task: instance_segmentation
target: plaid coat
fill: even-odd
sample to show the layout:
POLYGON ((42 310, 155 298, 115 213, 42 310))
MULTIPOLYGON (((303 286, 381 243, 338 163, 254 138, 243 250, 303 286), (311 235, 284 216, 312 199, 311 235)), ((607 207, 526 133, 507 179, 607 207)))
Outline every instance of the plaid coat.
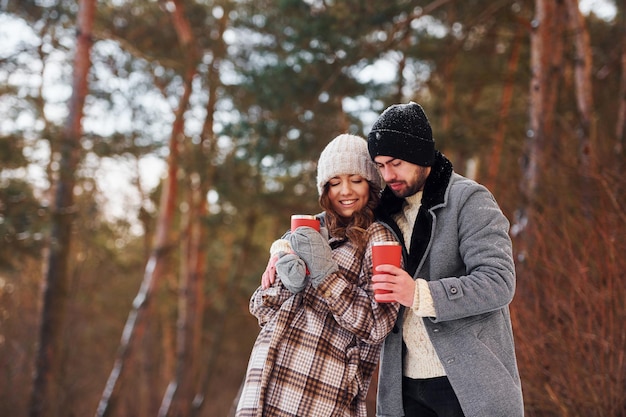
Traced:
POLYGON ((365 253, 358 258, 356 247, 349 241, 330 240, 333 256, 339 267, 339 271, 330 275, 315 289, 309 282, 302 292, 294 295, 278 281, 266 291, 259 287, 251 297, 250 312, 258 318, 261 329, 252 351, 243 388, 237 410, 236 417, 268 416, 275 417, 334 417, 345 416, 366 417, 365 399, 373 373, 378 362, 381 344, 394 325, 400 306, 396 303, 378 303, 374 301, 371 280, 372 271, 371 242, 397 240, 393 233, 379 223, 374 223, 368 228, 369 240, 365 253))

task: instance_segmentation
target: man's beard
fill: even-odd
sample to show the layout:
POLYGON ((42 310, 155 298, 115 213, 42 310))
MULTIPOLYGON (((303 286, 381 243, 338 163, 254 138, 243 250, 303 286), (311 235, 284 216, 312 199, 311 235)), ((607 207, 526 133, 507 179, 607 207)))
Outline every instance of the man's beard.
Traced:
POLYGON ((407 186, 399 190, 394 190, 391 186, 390 188, 394 195, 399 198, 404 198, 409 197, 415 194, 423 189, 429 173, 426 169, 422 168, 417 170, 415 175, 410 182, 404 181, 401 182, 407 186))
POLYGON ((392 188, 390 188, 392 192, 396 197, 401 198, 405 198, 415 194, 419 191, 420 191, 420 188, 418 184, 414 184, 410 187, 407 183, 407 187, 403 188, 399 190, 395 190, 392 188))

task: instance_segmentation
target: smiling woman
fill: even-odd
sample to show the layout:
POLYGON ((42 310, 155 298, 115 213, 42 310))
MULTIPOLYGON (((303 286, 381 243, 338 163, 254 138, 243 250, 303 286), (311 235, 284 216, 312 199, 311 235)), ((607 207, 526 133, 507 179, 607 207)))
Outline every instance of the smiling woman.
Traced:
POLYGON ((366 145, 365 141, 351 135, 340 135, 331 142, 323 151, 318 162, 317 185, 321 197, 322 207, 336 213, 345 220, 349 219, 355 211, 360 211, 367 203, 369 199, 369 188, 368 181, 378 182, 377 187, 382 187, 379 174, 366 153, 361 152, 366 145))
POLYGON ((354 135, 344 134, 333 139, 322 152, 317 166, 317 183, 323 214, 319 215, 325 225, 319 232, 310 227, 299 227, 275 242, 270 250, 278 259, 270 263, 278 273, 269 272, 251 298, 250 311, 258 319, 261 329, 252 352, 236 416, 241 417, 262 415, 337 416, 365 417, 367 413, 365 399, 378 359, 381 343, 394 325, 399 306, 395 303, 375 303, 371 284, 372 268, 372 243, 395 240, 393 233, 381 224, 374 221, 373 209, 378 203, 381 179, 368 154, 366 140, 354 135))

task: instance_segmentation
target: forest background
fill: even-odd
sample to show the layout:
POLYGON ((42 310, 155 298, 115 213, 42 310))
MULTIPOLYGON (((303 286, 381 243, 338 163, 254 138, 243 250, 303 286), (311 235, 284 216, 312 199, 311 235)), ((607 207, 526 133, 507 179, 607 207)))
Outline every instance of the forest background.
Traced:
MULTIPOLYGON (((375 118, 390 104, 412 100, 422 104, 430 118, 438 148, 451 159, 457 171, 489 186, 511 222, 518 277, 516 296, 511 306, 527 416, 626 416, 626 307, 626 193, 624 147, 626 108, 626 3, 604 0, 609 16, 587 11, 575 0, 339 0, 79 0, 2 0, 0 30, 0 416, 230 416, 259 326, 248 311, 248 301, 267 262, 269 244, 287 229, 291 213, 316 213, 315 163, 322 148, 337 134, 349 132, 366 136, 375 118)), ((375 381, 367 403, 373 411, 375 381)))

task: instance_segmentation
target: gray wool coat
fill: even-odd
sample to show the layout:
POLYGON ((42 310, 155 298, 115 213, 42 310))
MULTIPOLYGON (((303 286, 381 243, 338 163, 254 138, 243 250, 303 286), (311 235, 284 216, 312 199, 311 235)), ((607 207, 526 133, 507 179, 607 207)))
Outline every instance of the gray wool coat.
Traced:
MULTIPOLYGON (((434 302, 436 318, 424 318, 426 329, 464 412, 467 417, 518 417, 524 414, 521 384, 517 366, 509 308, 515 289, 515 272, 508 222, 492 195, 484 186, 454 173, 450 162, 437 151, 436 161, 425 186, 420 210, 414 228, 411 244, 404 247, 411 250, 405 253, 406 270, 416 278, 427 279, 434 302)), ((402 324, 403 315, 401 311, 393 332, 387 338, 382 349, 379 375, 377 409, 377 417, 404 417, 402 399, 402 367, 403 353, 402 324)), ((376 217, 392 228, 401 239, 402 234, 391 216, 401 208, 403 202, 386 189, 376 217)))

